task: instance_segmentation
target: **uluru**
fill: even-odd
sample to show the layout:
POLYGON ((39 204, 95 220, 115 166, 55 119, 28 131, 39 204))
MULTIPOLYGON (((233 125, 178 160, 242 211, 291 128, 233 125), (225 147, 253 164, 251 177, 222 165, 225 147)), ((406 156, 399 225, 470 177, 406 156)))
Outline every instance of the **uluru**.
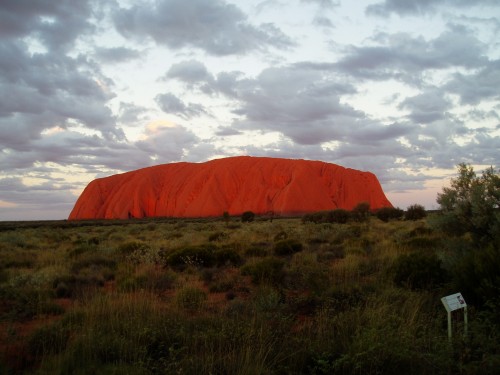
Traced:
POLYGON ((240 156, 213 160, 201 163, 179 162, 148 167, 91 181, 81 194, 69 216, 69 220, 94 219, 120 219, 154 217, 215 217, 227 212, 231 215, 239 215, 246 211, 252 211, 257 214, 272 212, 278 215, 299 215, 312 212, 340 208, 350 210, 361 202, 368 202, 371 209, 393 206, 386 197, 376 176, 372 173, 343 167, 335 164, 318 161, 263 157, 240 156))

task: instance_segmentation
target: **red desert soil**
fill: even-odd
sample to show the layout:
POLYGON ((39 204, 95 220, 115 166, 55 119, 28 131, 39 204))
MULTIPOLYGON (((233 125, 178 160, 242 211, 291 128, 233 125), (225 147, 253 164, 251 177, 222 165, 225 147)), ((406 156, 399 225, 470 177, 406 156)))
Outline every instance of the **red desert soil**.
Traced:
POLYGON ((361 202, 369 202, 371 209, 392 206, 385 195, 376 176, 369 172, 364 172, 324 162, 275 158, 242 156, 214 160, 203 163, 189 163, 183 162, 160 165, 98 179, 90 182, 77 201, 69 217, 70 220, 87 219, 119 219, 153 217, 211 217, 220 216, 226 211, 231 215, 239 215, 246 211, 252 211, 257 214, 272 212, 278 215, 296 215, 323 210, 329 210, 338 208, 351 209, 361 202))

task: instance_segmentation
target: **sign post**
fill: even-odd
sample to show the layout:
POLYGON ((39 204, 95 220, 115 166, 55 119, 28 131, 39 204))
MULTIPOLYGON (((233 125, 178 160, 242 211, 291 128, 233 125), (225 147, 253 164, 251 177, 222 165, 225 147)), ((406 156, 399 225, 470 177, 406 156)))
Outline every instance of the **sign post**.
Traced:
POLYGON ((452 336, 452 329, 451 312, 460 309, 464 308, 464 335, 467 335, 467 327, 468 323, 467 310, 467 305, 461 293, 457 293, 441 298, 441 300, 447 312, 448 320, 448 337, 451 342, 452 336))

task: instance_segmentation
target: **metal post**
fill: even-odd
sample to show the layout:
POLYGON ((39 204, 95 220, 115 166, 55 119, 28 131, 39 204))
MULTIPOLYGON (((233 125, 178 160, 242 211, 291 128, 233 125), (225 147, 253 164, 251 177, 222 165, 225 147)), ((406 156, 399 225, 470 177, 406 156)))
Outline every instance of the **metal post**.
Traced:
POLYGON ((451 311, 449 311, 447 312, 448 322, 448 336, 450 343, 452 339, 452 324, 451 315, 451 311))
POLYGON ((465 306, 464 309, 464 336, 467 336, 468 328, 468 319, 467 310, 467 306, 465 306))

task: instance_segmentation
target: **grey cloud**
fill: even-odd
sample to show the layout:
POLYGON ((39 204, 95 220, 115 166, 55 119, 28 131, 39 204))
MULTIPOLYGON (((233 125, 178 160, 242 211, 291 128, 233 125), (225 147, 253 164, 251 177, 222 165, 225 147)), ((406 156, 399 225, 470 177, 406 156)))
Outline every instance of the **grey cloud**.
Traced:
POLYGON ((242 132, 238 130, 231 127, 222 127, 224 128, 220 128, 215 134, 218 136, 228 136, 241 135, 242 133, 242 132))
POLYGON ((428 14, 435 11, 440 7, 452 6, 457 7, 469 7, 485 5, 488 6, 497 6, 500 4, 495 0, 477 0, 473 1, 465 0, 420 0, 416 1, 410 0, 384 0, 382 2, 370 5, 366 9, 367 14, 370 14, 382 16, 387 16, 394 12, 402 16, 411 15, 417 15, 428 14))
POLYGON ((400 109, 406 109, 410 110, 410 115, 408 116, 410 120, 416 123, 429 123, 446 118, 446 113, 445 112, 451 108, 451 103, 445 97, 445 92, 442 90, 432 89, 434 90, 427 90, 423 93, 415 96, 406 98, 399 106, 400 109))
POLYGON ((322 16, 317 16, 316 18, 315 16, 313 23, 318 26, 328 28, 334 28, 334 24, 333 23, 328 17, 322 16))
POLYGON ((420 84, 422 79, 420 75, 423 71, 430 69, 443 69, 452 67, 476 68, 486 64, 487 58, 483 55, 486 51, 486 46, 471 34, 468 30, 461 27, 451 26, 449 29, 436 38, 428 41, 421 37, 415 38, 407 34, 395 34, 391 35, 381 34, 377 37, 378 45, 358 47, 354 46, 349 47, 346 55, 335 65, 348 74, 361 78, 380 79, 394 78, 400 79, 413 84, 420 84))
POLYGON ((176 96, 171 93, 164 93, 164 94, 157 95, 155 99, 158 104, 162 110, 166 113, 175 114, 183 118, 188 119, 193 117, 197 117, 208 113, 201 104, 191 103, 186 104, 176 96))
POLYGON ((100 48, 96 48, 95 54, 97 58, 101 61, 105 63, 120 63, 129 61, 135 59, 139 58, 141 56, 141 52, 137 50, 129 48, 123 47, 112 47, 108 48, 102 47, 98 47, 100 48))
POLYGON ((31 219, 66 219, 67 215, 76 201, 76 197, 69 191, 77 186, 65 184, 54 183, 48 180, 38 185, 31 186, 25 185, 19 177, 14 178, 0 178, 0 199, 9 205, 0 208, 0 220, 24 220, 27 216, 31 219))
POLYGON ((0 94, 4 99, 0 104, 0 122, 4 136, 2 140, 18 138, 13 144, 28 143, 32 139, 37 139, 43 130, 56 126, 65 127, 72 122, 79 122, 85 126, 99 131, 106 137, 123 138, 123 133, 117 128, 112 113, 104 103, 113 97, 110 87, 113 83, 103 75, 93 62, 81 57, 72 58, 59 54, 29 54, 26 45, 20 42, 2 41, 0 45, 0 94))
POLYGON ((329 77, 322 74, 321 72, 293 67, 267 68, 254 80, 245 80, 241 87, 236 86, 237 95, 240 105, 234 112, 242 117, 234 124, 241 129, 250 129, 257 128, 272 131, 278 131, 301 144, 313 144, 341 138, 347 129, 352 126, 356 126, 356 121, 363 118, 363 114, 346 104, 340 103, 340 96, 345 92, 347 87, 342 84, 338 84, 329 77))
POLYGON ((339 1, 331 0, 301 0, 302 3, 310 3, 315 4, 322 8, 326 9, 330 9, 340 5, 340 3, 339 1))
POLYGON ((147 129, 144 139, 135 143, 138 149, 145 152, 149 155, 157 158, 155 164, 182 160, 185 155, 189 154, 189 150, 191 149, 199 143, 199 138, 190 131, 183 127, 178 125, 174 126, 147 129))
POLYGON ((245 81, 243 73, 235 71, 231 72, 221 72, 215 76, 211 74, 202 62, 195 60, 188 60, 173 65, 165 75, 165 79, 176 79, 186 84, 187 87, 191 89, 196 88, 209 95, 216 94, 222 94, 234 99, 238 94, 236 90, 237 87, 241 88, 245 81))
POLYGON ((483 68, 478 71, 470 74, 456 73, 453 75, 453 79, 445 86, 450 91, 459 95, 462 104, 468 104, 475 105, 485 99, 496 100, 500 99, 500 92, 498 88, 500 87, 500 60, 489 61, 483 68))
POLYGON ((128 125, 136 125, 139 121, 143 120, 143 116, 147 115, 148 110, 146 107, 138 106, 133 103, 120 102, 118 119, 119 121, 128 125))
POLYGON ((196 84, 196 83, 212 81, 213 79, 212 75, 208 71, 204 64, 196 60, 188 60, 172 65, 166 75, 167 78, 179 79, 180 80, 190 84, 196 84))
POLYGON ((2 2, 0 9, 0 37, 14 38, 25 36, 29 34, 44 43, 48 49, 54 51, 64 49, 70 46, 73 41, 85 31, 90 31, 94 28, 87 18, 91 16, 91 2, 86 0, 79 1, 65 0, 58 1, 42 0, 34 2, 7 0, 2 2))
POLYGON ((139 38, 150 37, 158 44, 177 49, 189 46, 199 48, 210 54, 220 56, 235 54, 243 54, 252 50, 264 50, 269 46, 279 48, 290 48, 293 44, 290 39, 272 24, 264 24, 257 27, 249 23, 245 14, 237 7, 222 0, 159 0, 152 2, 145 2, 127 9, 120 9, 115 15, 114 20, 116 29, 125 37, 139 38))

